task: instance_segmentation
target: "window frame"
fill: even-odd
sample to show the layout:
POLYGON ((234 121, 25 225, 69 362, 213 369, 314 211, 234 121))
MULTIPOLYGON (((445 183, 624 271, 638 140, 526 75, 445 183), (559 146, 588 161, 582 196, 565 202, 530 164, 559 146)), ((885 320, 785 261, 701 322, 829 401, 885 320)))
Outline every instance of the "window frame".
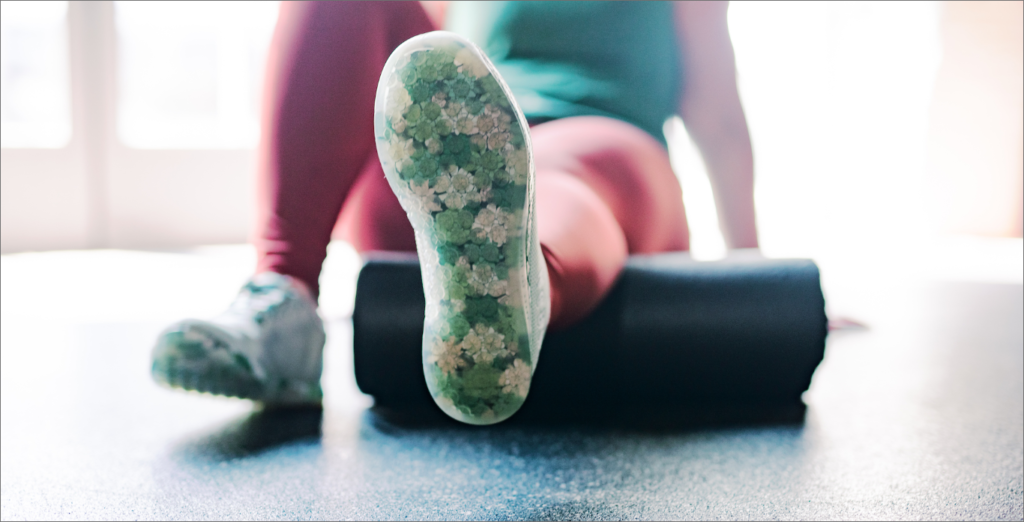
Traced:
POLYGON ((113 0, 92 2, 69 2, 67 13, 72 127, 71 138, 65 147, 50 149, 2 148, 0 164, 0 252, 88 248, 178 248, 199 244, 236 243, 246 241, 254 217, 256 149, 134 149, 120 142, 117 131, 117 37, 113 0))

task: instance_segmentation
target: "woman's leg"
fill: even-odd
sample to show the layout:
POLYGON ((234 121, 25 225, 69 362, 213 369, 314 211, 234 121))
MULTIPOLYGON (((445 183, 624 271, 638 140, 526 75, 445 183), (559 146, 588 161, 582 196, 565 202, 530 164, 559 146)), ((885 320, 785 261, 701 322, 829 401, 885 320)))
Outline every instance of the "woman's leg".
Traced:
MULTIPOLYGON (((571 325, 587 316, 602 300, 616 280, 629 254, 688 250, 688 233, 680 187, 663 146, 642 130, 621 121, 600 117, 573 117, 541 124, 530 128, 537 174, 538 231, 550 279, 552 304, 551 327, 557 329, 571 325)), ((345 205, 340 227, 344 238, 361 250, 415 250, 413 231, 386 181, 377 158, 371 158, 345 205)))
POLYGON ((409 220, 388 183, 378 157, 374 153, 367 161, 361 173, 350 190, 348 197, 345 201, 334 233, 335 237, 345 240, 359 252, 376 251, 397 251, 416 252, 414 232, 409 220))
MULTIPOLYGON (((507 419, 524 403, 548 326, 566 326, 588 314, 613 284, 631 252, 650 252, 686 248, 681 192, 665 152, 657 141, 633 126, 606 118, 573 118, 536 127, 528 140, 522 115, 496 70, 474 44, 450 33, 431 33, 402 43, 387 62, 377 95, 381 112, 376 139, 384 172, 415 230, 426 301, 422 354, 428 388, 437 405, 452 417, 472 424, 489 424, 507 419), (529 168, 531 155, 536 159, 536 173, 529 168)), ((371 199, 363 208, 376 208, 371 199)))
POLYGON ((537 125, 531 129, 537 175, 537 197, 539 234, 551 282, 552 310, 551 327, 556 329, 570 325, 584 318, 599 304, 616 280, 629 254, 688 250, 688 232, 679 185, 664 147, 645 132, 627 123, 605 117, 573 117, 537 125))
MULTIPOLYGON (((433 28, 418 3, 317 2, 313 3, 284 3, 269 59, 263 121, 261 181, 263 204, 258 242, 259 258, 258 273, 247 282, 226 312, 210 320, 182 320, 168 327, 158 338, 152 354, 154 380, 167 386, 255 400, 268 404, 317 404, 322 398, 320 383, 325 333, 315 300, 317 280, 339 209, 353 191, 382 200, 381 209, 398 206, 394 196, 367 192, 356 180, 361 171, 380 169, 375 152, 372 119, 376 86, 387 57, 402 41, 433 28)), ((382 218, 380 224, 394 223, 382 218)))
MULTIPOLYGON (((379 171, 373 139, 373 106, 377 84, 384 64, 393 49, 411 37, 435 29, 418 2, 286 2, 282 4, 268 65, 261 144, 260 192, 261 204, 258 237, 258 269, 293 276, 307 285, 315 297, 318 292, 318 278, 331 234, 346 198, 357 204, 364 197, 349 197, 353 190, 385 203, 382 208, 372 209, 374 214, 400 208, 391 190, 378 194, 372 182, 356 182, 361 173, 379 171)), ((410 249, 414 246, 384 239, 373 246, 410 249)), ((386 217, 371 223, 390 224, 386 217)), ((357 237, 371 237, 372 228, 357 237)), ((350 229, 359 232, 359 224, 350 229)), ((383 173, 376 175, 383 182, 383 173)))

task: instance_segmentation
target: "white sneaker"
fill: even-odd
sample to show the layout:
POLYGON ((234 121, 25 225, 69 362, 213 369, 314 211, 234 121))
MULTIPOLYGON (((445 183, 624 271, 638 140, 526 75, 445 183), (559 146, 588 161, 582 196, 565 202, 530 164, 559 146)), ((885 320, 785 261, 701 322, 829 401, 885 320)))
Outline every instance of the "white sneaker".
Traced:
POLYGON ((319 403, 322 398, 320 383, 325 332, 314 301, 301 291, 289 276, 269 272, 255 275, 240 291, 236 299, 226 312, 211 321, 188 319, 170 326, 159 336, 152 355, 152 376, 158 383, 171 387, 255 400, 267 404, 300 404, 319 403))
POLYGON ((498 72, 478 47, 453 33, 437 31, 412 38, 397 48, 388 60, 378 87, 375 111, 377 149, 388 180, 406 212, 415 230, 426 298, 423 346, 424 371, 430 392, 441 409, 454 418, 474 425, 501 422, 516 412, 526 398, 550 315, 549 282, 536 231, 534 196, 535 182, 528 124, 498 72))

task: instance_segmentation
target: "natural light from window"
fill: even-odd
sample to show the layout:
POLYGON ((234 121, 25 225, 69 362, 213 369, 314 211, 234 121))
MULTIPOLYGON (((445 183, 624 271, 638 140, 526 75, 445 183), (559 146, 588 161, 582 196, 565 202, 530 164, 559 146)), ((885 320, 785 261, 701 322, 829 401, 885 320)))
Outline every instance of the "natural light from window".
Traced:
POLYGON ((70 141, 71 131, 67 17, 67 2, 6 2, 0 2, 0 77, 0 121, 2 125, 0 144, 3 148, 62 148, 70 141))
MULTIPOLYGON (((894 254, 927 233, 922 204, 929 103, 942 53, 938 30, 939 10, 935 2, 735 2, 729 7, 729 27, 735 50, 740 94, 749 122, 754 151, 758 221, 762 250, 777 257, 850 258, 854 252, 894 254)), ((691 231, 694 256, 711 260, 726 253, 718 229, 710 187, 696 151, 683 138, 672 160, 679 168, 691 231)), ((686 135, 681 126, 673 124, 676 133, 686 135)))
POLYGON ((120 140, 130 147, 146 149, 223 149, 256 147, 259 133, 259 101, 266 53, 278 13, 278 2, 115 2, 115 10, 118 44, 118 86, 119 90, 117 127, 120 140))

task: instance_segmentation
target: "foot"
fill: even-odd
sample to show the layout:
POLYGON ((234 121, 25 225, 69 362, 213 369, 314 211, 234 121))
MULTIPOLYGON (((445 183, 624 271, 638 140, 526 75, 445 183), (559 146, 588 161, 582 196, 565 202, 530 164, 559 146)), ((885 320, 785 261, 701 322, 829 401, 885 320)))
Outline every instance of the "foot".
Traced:
POLYGON ((234 302, 225 313, 210 321, 184 320, 169 327, 159 336, 152 357, 152 375, 157 382, 166 386, 252 400, 271 405, 316 404, 322 400, 320 381, 325 333, 314 302, 297 281, 288 276, 267 272, 255 276, 242 288, 234 302))
POLYGON ((438 406, 452 417, 474 425, 500 422, 515 413, 526 398, 550 314, 549 282, 536 232, 534 200, 534 173, 527 123, 497 70, 476 46, 453 33, 433 32, 410 39, 396 49, 387 62, 377 93, 375 120, 378 152, 388 180, 414 227, 427 302, 423 343, 423 363, 428 387, 438 406))

